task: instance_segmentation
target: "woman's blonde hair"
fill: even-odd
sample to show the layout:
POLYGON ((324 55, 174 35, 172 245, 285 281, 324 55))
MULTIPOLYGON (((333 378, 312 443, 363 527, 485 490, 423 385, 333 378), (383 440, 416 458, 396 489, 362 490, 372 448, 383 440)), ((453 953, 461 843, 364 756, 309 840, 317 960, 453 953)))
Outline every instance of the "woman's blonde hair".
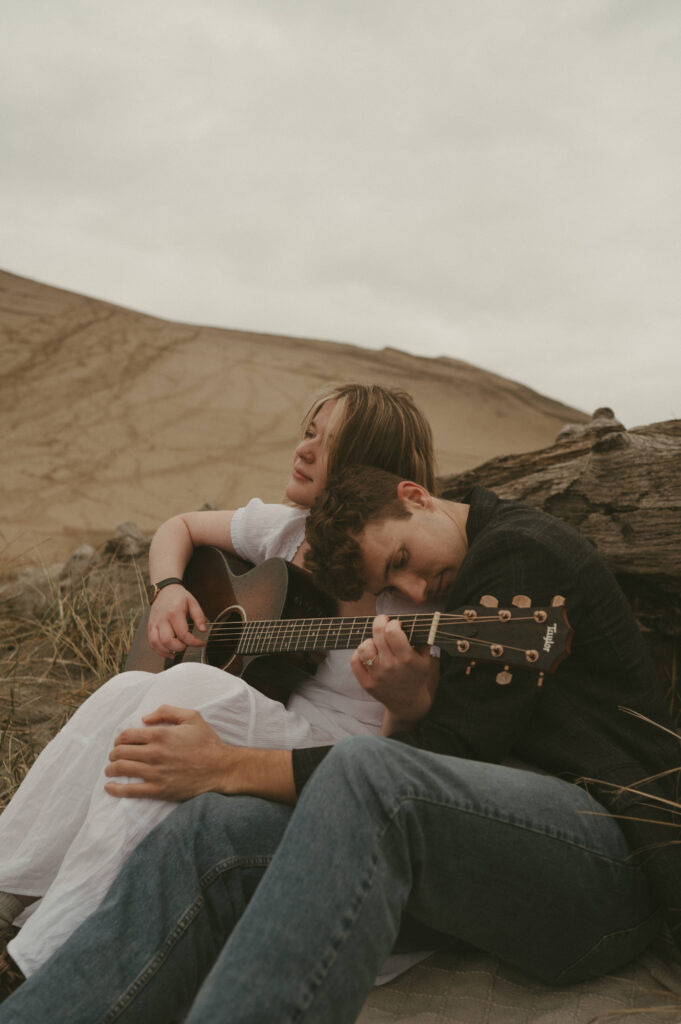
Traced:
POLYGON ((351 465, 364 465, 394 473, 402 479, 408 479, 420 484, 432 492, 435 485, 435 472, 432 431, 427 420, 410 395, 403 389, 373 385, 353 384, 330 385, 317 394, 302 422, 303 435, 325 402, 333 400, 337 403, 327 426, 325 441, 327 451, 329 475, 351 465))

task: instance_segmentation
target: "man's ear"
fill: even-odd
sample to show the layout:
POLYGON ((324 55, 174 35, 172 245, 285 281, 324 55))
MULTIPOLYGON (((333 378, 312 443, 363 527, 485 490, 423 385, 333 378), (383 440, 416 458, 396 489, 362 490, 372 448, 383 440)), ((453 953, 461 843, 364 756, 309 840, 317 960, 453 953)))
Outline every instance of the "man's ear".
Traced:
POLYGON ((409 508, 413 511, 416 508, 431 508, 433 501, 432 496, 428 490, 422 486, 412 481, 402 481, 398 484, 397 493, 397 497, 409 508))

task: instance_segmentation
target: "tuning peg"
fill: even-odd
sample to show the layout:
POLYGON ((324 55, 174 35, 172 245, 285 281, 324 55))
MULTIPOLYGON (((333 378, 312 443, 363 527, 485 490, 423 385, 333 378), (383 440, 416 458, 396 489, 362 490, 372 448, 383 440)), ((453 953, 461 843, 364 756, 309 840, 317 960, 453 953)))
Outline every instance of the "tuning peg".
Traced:
POLYGON ((544 671, 540 672, 538 677, 537 684, 538 688, 540 688, 543 686, 544 676, 544 671))
POLYGON ((466 668, 465 673, 467 676, 471 675, 472 669, 475 667, 476 663, 474 660, 470 662, 466 668))
POLYGON ((552 607, 564 606, 566 603, 565 598, 561 595, 555 595, 550 602, 552 607))
POLYGON ((479 602, 482 606, 492 608, 498 607, 499 603, 498 599, 492 595, 485 594, 481 597, 479 602))
POLYGON ((512 600, 512 604, 517 607, 524 608, 531 606, 531 599, 526 595, 515 595, 512 600))
POLYGON ((512 674, 508 670, 510 666, 506 665, 503 670, 499 672, 496 676, 496 683, 500 685, 508 685, 512 680, 512 674))

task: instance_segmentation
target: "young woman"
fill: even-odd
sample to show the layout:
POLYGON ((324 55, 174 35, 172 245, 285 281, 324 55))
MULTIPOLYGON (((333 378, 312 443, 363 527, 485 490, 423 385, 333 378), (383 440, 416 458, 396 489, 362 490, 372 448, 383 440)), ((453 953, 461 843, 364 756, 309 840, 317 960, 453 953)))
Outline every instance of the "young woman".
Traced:
MULTIPOLYGON (((10 936, 12 921, 24 925, 7 949, 26 976, 34 972, 96 906, 133 848, 184 796, 164 800, 144 798, 159 793, 129 777, 105 778, 109 752, 121 730, 167 721, 158 705, 197 709, 222 742, 234 746, 288 748, 328 744, 348 735, 380 733, 385 708, 365 692, 350 668, 351 651, 329 651, 315 673, 295 689, 286 706, 268 698, 241 679, 202 663, 181 663, 159 674, 134 671, 115 676, 92 695, 40 755, 0 820, 0 929, 10 936)), ((332 471, 358 463, 387 469, 431 489, 434 482, 432 437, 429 425, 407 393, 374 385, 349 385, 327 389, 313 404, 305 417, 285 495, 293 505, 264 505, 258 498, 236 511, 196 512, 175 517, 159 527, 150 550, 150 578, 154 584, 181 577, 196 545, 216 545, 255 564, 277 555, 302 566, 306 514, 332 471)), ((149 614, 149 642, 157 653, 166 656, 200 643, 187 630, 187 614, 200 626, 206 623, 202 608, 181 583, 169 583, 158 589, 149 614)), ((340 604, 338 614, 350 615, 411 610, 406 602, 366 595, 358 602, 340 604)), ((416 669, 436 679, 437 660, 413 652, 416 669)), ((193 783, 196 792, 216 788, 208 778, 193 783)))

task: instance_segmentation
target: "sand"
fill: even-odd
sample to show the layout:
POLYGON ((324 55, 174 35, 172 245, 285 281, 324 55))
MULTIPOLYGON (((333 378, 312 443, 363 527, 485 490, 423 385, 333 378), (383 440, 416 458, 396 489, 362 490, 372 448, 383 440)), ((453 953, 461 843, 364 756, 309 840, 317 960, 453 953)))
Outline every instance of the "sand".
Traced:
POLYGON ((583 421, 589 417, 513 382, 457 360, 421 358, 390 349, 372 351, 345 344, 195 326, 165 321, 0 272, 0 351, 3 367, 0 394, 2 497, 0 508, 0 555, 3 566, 64 560, 82 541, 96 544, 112 535, 117 523, 131 519, 146 533, 173 514, 210 503, 220 507, 235 508, 256 494, 268 502, 282 500, 302 413, 313 392, 330 381, 380 382, 405 387, 427 412, 433 425, 439 472, 448 473, 470 468, 493 456, 531 450, 552 443, 563 423, 583 421))

